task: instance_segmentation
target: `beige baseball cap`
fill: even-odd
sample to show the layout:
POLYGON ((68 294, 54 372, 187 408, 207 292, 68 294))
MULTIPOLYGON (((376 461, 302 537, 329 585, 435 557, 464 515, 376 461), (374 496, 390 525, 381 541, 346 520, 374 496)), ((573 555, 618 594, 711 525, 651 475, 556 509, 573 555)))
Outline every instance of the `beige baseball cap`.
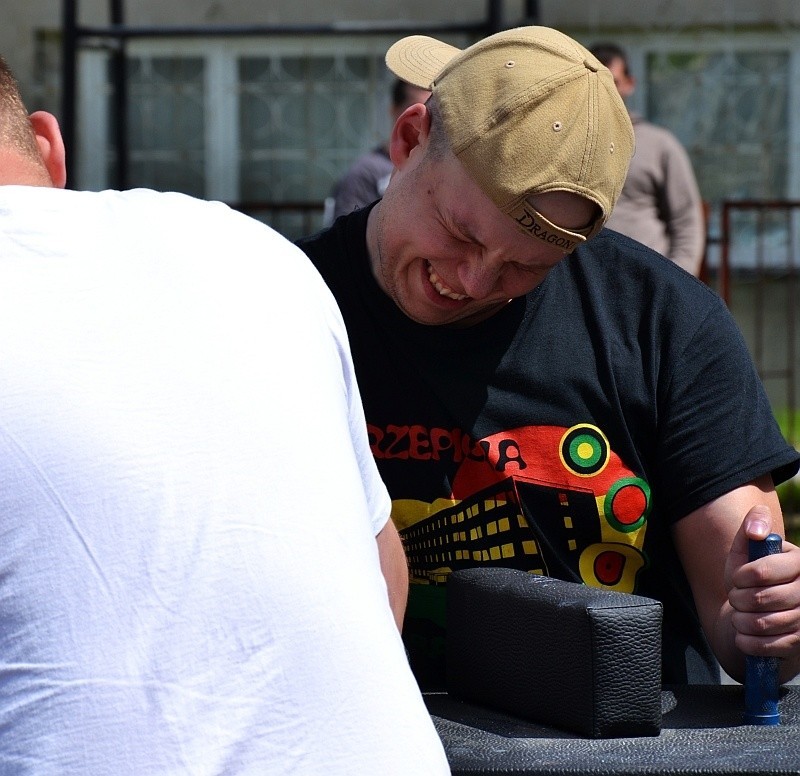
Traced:
POLYGON ((530 25, 494 34, 463 50, 426 36, 408 36, 392 45, 385 56, 388 68, 398 77, 418 87, 432 91, 437 98, 450 147, 472 178, 500 209, 514 219, 520 230, 568 252, 597 233, 606 221, 620 193, 634 148, 634 133, 628 113, 609 72, 585 47, 555 29, 530 25), (583 229, 565 229, 549 221, 530 202, 534 195, 563 190, 586 198, 598 206, 598 217, 583 229))

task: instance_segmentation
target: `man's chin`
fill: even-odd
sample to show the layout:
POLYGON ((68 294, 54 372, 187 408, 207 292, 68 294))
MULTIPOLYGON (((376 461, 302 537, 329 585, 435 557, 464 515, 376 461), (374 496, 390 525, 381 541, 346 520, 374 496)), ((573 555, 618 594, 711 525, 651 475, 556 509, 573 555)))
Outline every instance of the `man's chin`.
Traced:
POLYGON ((434 326, 447 326, 453 328, 466 328, 477 324, 489 318, 501 310, 508 302, 507 300, 481 306, 472 304, 466 305, 461 309, 448 311, 440 310, 430 310, 411 312, 406 308, 400 307, 407 316, 421 325, 434 326))
POLYGON ((462 328, 472 326, 481 323, 496 314, 507 305, 510 300, 507 300, 471 310, 448 325, 454 328, 462 328))

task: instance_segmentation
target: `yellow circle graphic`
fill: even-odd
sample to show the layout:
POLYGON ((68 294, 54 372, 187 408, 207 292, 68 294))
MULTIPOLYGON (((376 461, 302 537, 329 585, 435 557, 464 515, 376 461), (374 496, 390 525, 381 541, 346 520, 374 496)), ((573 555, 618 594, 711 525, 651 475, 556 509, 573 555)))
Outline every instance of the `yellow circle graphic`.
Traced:
POLYGON ((566 469, 577 476, 586 477, 594 477, 603 471, 607 465, 609 460, 610 447, 607 439, 601 430, 595 426, 588 424, 579 424, 568 429, 562 437, 559 446, 559 455, 562 463, 566 469))

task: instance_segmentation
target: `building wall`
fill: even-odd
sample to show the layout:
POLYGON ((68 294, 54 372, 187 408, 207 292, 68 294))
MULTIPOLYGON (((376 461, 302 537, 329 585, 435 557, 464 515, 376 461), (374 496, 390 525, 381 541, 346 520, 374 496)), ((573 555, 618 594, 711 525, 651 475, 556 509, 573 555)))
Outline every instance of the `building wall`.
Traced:
MULTIPOLYGON (((525 9, 538 6, 539 23, 561 29, 583 39, 606 33, 664 30, 680 31, 710 27, 726 30, 742 27, 778 30, 800 25, 800 4, 792 0, 643 0, 593 0, 538 0, 537 4, 519 0, 504 0, 501 4, 503 25, 510 26, 526 23, 525 9)), ((334 0, 324 3, 312 0, 201 0, 122 0, 127 23, 134 25, 330 24, 336 22, 419 21, 421 25, 434 22, 477 23, 487 15, 487 0, 463 0, 455 5, 449 0, 334 0)), ((58 101, 58 49, 62 14, 62 0, 8 0, 3 5, 0 33, 0 50, 15 71, 27 99, 38 107, 53 107, 58 101)), ((104 26, 108 21, 110 0, 73 0, 79 7, 79 23, 88 26, 104 26)))
POLYGON ((577 0, 539 0, 539 8, 543 23, 566 31, 582 29, 591 32, 614 28, 633 30, 662 29, 685 30, 700 27, 729 28, 739 26, 780 27, 800 24, 800 4, 789 0, 695 0, 638 0, 634 2, 599 0, 588 2, 577 0))

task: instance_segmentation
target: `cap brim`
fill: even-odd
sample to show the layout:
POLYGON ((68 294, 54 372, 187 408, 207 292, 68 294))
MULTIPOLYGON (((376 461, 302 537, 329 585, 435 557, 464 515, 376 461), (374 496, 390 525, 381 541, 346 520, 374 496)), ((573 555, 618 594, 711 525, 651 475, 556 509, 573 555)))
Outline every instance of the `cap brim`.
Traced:
POLYGON ((422 89, 431 90, 435 79, 451 59, 462 51, 458 48, 427 36, 413 35, 402 39, 393 44, 386 53, 386 65, 398 78, 422 89))

